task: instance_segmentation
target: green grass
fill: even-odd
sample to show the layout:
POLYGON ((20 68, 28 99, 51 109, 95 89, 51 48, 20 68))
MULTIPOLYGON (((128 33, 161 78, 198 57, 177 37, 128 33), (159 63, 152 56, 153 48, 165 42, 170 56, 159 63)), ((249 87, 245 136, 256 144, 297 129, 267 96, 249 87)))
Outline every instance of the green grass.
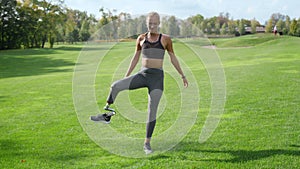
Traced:
MULTIPOLYGON (((218 128, 208 140, 202 144, 198 143, 199 136, 209 110, 210 94, 209 78, 203 65, 199 64, 198 58, 193 55, 191 51, 178 41, 174 44, 176 53, 191 69, 196 76, 200 91, 201 102, 196 123, 183 140, 172 149, 160 155, 138 159, 119 156, 106 151, 93 142, 83 130, 77 118, 72 99, 72 79, 74 67, 82 46, 62 46, 52 49, 35 49, 0 51, 0 128, 2 133, 0 137, 0 168, 298 168, 300 164, 300 127, 299 123, 300 115, 300 66, 300 38, 283 36, 276 38, 270 35, 252 35, 236 38, 211 40, 218 47, 217 51, 222 61, 226 76, 227 98, 225 110, 218 128)), ((127 57, 133 55, 134 43, 125 42, 114 47, 102 61, 98 71, 95 85, 97 93, 97 103, 101 109, 112 81, 122 77, 129 61, 127 57), (114 70, 122 62, 120 69, 113 78, 114 70)), ((178 102, 168 102, 165 114, 158 119, 154 137, 168 128, 175 121, 178 102)), ((133 124, 125 120, 120 115, 114 117, 112 125, 118 132, 127 132, 130 136, 143 137, 145 131, 142 123, 134 130, 133 124)), ((178 98, 178 90, 171 90, 177 84, 172 77, 166 75, 165 84, 165 91, 166 97, 178 98)), ((145 99, 136 100, 133 104, 144 111, 147 101, 144 90, 130 92, 130 97, 145 97, 145 99)), ((192 45, 197 45, 198 41, 192 41, 192 45)))
POLYGON ((273 34, 256 34, 254 35, 250 35, 237 37, 231 38, 225 38, 223 39, 219 38, 211 39, 211 43, 221 48, 232 47, 249 47, 256 46, 267 43, 271 43, 275 41, 275 42, 281 42, 276 40, 280 38, 285 38, 281 36, 276 36, 275 38, 273 34))

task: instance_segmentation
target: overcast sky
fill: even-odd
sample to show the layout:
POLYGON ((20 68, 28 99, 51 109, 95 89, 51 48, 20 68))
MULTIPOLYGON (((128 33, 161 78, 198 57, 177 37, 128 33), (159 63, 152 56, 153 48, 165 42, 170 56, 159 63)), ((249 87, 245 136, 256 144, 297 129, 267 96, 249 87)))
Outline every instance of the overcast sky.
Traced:
POLYGON ((201 14, 206 18, 217 16, 222 12, 226 13, 227 12, 229 13, 231 18, 236 19, 241 19, 241 18, 250 20, 254 18, 263 24, 268 20, 273 13, 280 13, 284 15, 289 15, 292 19, 296 18, 296 19, 300 18, 300 0, 65 0, 65 4, 72 9, 77 9, 81 11, 86 11, 90 14, 94 14, 96 17, 100 17, 99 9, 102 7, 112 10, 114 9, 117 10, 117 15, 121 12, 126 12, 132 15, 137 15, 146 14, 151 11, 155 11, 161 14, 168 15, 173 15, 181 19, 185 19, 189 17, 197 14, 201 14))

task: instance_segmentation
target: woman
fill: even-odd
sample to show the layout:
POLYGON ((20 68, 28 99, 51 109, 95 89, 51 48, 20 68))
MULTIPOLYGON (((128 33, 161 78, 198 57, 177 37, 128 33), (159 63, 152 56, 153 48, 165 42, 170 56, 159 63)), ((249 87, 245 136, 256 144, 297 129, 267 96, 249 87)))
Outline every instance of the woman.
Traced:
POLYGON ((96 116, 92 116, 92 121, 103 121, 109 123, 112 115, 114 115, 114 110, 110 108, 110 105, 114 103, 115 100, 118 93, 123 90, 132 90, 144 87, 148 87, 148 119, 146 127, 146 136, 144 144, 144 150, 146 154, 153 153, 150 144, 151 138, 155 127, 156 121, 156 116, 158 105, 162 95, 163 91, 164 74, 163 69, 163 63, 165 51, 166 49, 170 57, 171 62, 182 78, 184 86, 188 88, 188 82, 173 51, 173 47, 171 38, 167 35, 159 33, 160 15, 156 12, 152 12, 148 14, 146 23, 147 23, 148 32, 139 36, 136 41, 135 53, 132 59, 129 67, 124 79, 117 81, 112 84, 111 89, 109 95, 107 99, 107 103, 104 109, 112 112, 109 114, 104 114, 96 116), (131 75, 139 60, 142 54, 142 68, 137 74, 131 75))

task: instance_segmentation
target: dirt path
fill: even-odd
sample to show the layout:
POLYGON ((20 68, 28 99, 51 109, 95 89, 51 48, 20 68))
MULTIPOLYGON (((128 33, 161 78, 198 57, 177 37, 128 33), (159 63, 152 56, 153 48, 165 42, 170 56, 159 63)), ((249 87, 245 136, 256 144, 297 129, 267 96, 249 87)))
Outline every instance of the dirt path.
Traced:
POLYGON ((211 46, 202 46, 202 48, 211 49, 223 49, 221 50, 226 49, 241 49, 248 48, 252 48, 252 46, 237 47, 233 47, 219 48, 218 47, 214 45, 209 45, 211 46))

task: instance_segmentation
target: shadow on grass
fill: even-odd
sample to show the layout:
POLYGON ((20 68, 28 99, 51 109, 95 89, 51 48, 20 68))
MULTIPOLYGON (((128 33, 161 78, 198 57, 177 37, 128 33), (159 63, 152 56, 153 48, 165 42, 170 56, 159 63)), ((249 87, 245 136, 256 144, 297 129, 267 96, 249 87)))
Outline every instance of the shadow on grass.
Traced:
POLYGON ((78 52, 78 55, 81 51, 88 52, 98 52, 105 51, 111 48, 112 45, 108 45, 102 44, 104 45, 81 47, 83 46, 62 46, 52 49, 36 49, 14 50, 8 50, 0 51, 0 79, 3 78, 17 77, 24 76, 41 75, 49 73, 73 71, 73 67, 71 68, 63 69, 60 67, 74 66, 76 62, 72 62, 65 59, 67 55, 69 59, 70 58, 74 57, 74 61, 76 56, 71 56, 75 53, 71 53, 68 56, 68 52, 78 52), (60 54, 62 59, 56 59, 60 54), (50 55, 55 55, 55 58, 50 55))
POLYGON ((16 147, 17 143, 11 140, 7 139, 3 140, 0 140, 0 148, 1 152, 5 152, 4 151, 16 149, 16 147))
POLYGON ((62 59, 57 59, 49 57, 53 54, 58 54, 58 50, 48 50, 34 49, 32 50, 22 50, 24 51, 19 50, 11 51, 1 52, 0 61, 0 79, 3 78, 19 77, 24 76, 41 75, 49 73, 72 71, 74 70, 71 68, 62 68, 60 67, 73 66, 76 64, 73 62, 62 59))
POLYGON ((291 147, 300 148, 300 145, 296 145, 295 144, 291 145, 291 147))
MULTIPOLYGON (((295 150, 289 149, 280 149, 258 150, 225 150, 207 149, 207 146, 204 148, 203 144, 200 144, 196 142, 194 143, 185 143, 177 145, 177 147, 173 150, 176 152, 192 152, 201 154, 201 158, 200 156, 199 159, 195 158, 194 160, 199 161, 210 161, 221 162, 238 163, 251 161, 260 160, 266 158, 280 155, 291 156, 300 157, 300 150, 294 149, 295 150), (220 155, 223 156, 224 154, 228 154, 222 159, 220 159, 220 155), (230 157, 227 156, 229 155, 230 157)), ((294 148, 299 148, 300 146, 298 145, 292 145, 289 147, 294 148)))
POLYGON ((0 94, 0 100, 1 102, 5 100, 7 98, 5 96, 1 96, 0 94))
POLYGON ((211 161, 224 162, 237 163, 251 161, 258 160, 278 155, 298 156, 300 156, 300 151, 294 150, 274 149, 270 149, 272 150, 252 150, 254 151, 248 150, 205 150, 201 150, 202 153, 206 152, 209 153, 224 153, 232 155, 234 157, 231 159, 215 159, 201 160, 204 161, 211 161))
MULTIPOLYGON (((8 159, 21 160, 23 155, 21 151, 22 151, 22 146, 21 148, 22 143, 14 140, 8 139, 0 139, 0 157, 1 157, 8 159)), ((0 127, 2 127, 1 125, 0 127)), ((0 159, 1 162, 1 158, 0 159)))
POLYGON ((75 47, 65 46, 61 46, 54 49, 54 50, 61 51, 79 51, 77 52, 84 51, 95 51, 108 50, 109 48, 103 44, 103 46, 89 46, 79 47, 73 46, 75 47))

